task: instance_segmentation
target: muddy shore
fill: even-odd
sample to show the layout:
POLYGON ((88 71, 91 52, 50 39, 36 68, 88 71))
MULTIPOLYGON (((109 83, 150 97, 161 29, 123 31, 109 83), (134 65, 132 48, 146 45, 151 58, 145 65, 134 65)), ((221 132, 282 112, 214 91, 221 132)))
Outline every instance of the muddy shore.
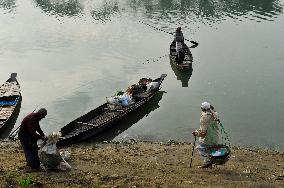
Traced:
MULTIPOLYGON (((31 178, 35 182, 33 187, 48 187, 52 188, 73 187, 132 187, 130 188, 147 187, 264 187, 284 187, 284 153, 280 151, 268 150, 252 148, 245 148, 233 147, 230 160, 223 166, 216 166, 206 169, 201 169, 197 166, 202 164, 196 152, 194 152, 193 163, 193 168, 189 167, 191 158, 192 146, 190 143, 179 143, 171 142, 167 143, 129 142, 123 143, 82 144, 63 148, 61 150, 68 150, 71 154, 71 158, 68 162, 72 165, 72 170, 67 172, 51 171, 30 173, 31 178)), ((25 161, 23 152, 18 142, 0 142, 0 171, 1 187, 5 188, 10 187, 18 187, 18 178, 24 178, 28 175, 25 171, 25 161)))

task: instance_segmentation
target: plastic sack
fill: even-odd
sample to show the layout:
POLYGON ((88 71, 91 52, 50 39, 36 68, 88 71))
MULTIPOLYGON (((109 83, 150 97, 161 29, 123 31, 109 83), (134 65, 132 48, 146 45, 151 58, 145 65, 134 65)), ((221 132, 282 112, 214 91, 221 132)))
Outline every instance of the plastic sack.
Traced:
POLYGON ((71 155, 69 151, 62 151, 60 152, 60 156, 61 156, 63 160, 68 161, 69 160, 71 155))
POLYGON ((59 133, 53 132, 52 134, 48 135, 47 140, 44 144, 43 142, 42 145, 41 151, 46 153, 47 154, 56 154, 57 152, 57 150, 56 143, 61 136, 61 133, 57 132, 59 133))
POLYGON ((66 171, 71 169, 72 167, 65 161, 61 161, 59 164, 59 166, 58 164, 56 168, 62 171, 66 171))
POLYGON ((221 156, 225 155, 226 151, 224 148, 221 148, 219 149, 211 152, 212 157, 213 156, 221 156))
POLYGON ((118 97, 106 97, 106 99, 107 103, 112 104, 119 104, 119 100, 118 97))
POLYGON ((121 105, 124 106, 128 106, 129 104, 126 96, 124 96, 121 100, 121 105))
MULTIPOLYGON (((63 171, 71 169, 71 167, 64 159, 59 152, 56 146, 57 141, 58 141, 61 136, 61 133, 55 133, 55 132, 47 136, 47 138, 48 138, 46 142, 41 143, 41 147, 39 151, 40 160, 41 162, 46 168, 51 169, 56 169, 63 170, 63 171)), ((70 153, 68 152, 63 152, 64 156, 65 154, 67 159, 68 155, 70 159, 70 153)))
POLYGON ((133 100, 131 99, 133 99, 131 94, 129 94, 125 93, 121 98, 121 105, 123 106, 127 106, 133 102, 133 100))
POLYGON ((146 89, 147 92, 157 89, 159 87, 159 83, 157 82, 151 82, 147 84, 147 91, 146 89))
POLYGON ((56 148, 57 150, 56 145, 57 144, 47 144, 40 150, 46 153, 47 154, 56 154, 56 148))

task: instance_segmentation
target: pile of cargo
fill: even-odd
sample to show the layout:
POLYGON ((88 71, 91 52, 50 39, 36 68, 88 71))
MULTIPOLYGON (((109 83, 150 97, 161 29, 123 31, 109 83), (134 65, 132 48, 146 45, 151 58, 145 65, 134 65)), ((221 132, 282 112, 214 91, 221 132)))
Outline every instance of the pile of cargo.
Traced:
POLYGON ((18 96, 20 93, 20 88, 18 84, 16 83, 18 82, 5 82, 4 84, 0 86, 0 97, 18 96))
POLYGON ((6 107, 0 107, 0 122, 4 120, 6 120, 10 117, 13 112, 15 108, 15 106, 8 106, 6 107))

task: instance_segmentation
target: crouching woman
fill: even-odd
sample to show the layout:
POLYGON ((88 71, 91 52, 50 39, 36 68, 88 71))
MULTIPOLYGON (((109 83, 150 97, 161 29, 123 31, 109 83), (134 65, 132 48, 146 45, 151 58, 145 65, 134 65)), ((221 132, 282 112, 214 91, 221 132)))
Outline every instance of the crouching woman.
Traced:
POLYGON ((198 151, 201 158, 204 162, 204 164, 199 167, 203 168, 207 168, 212 166, 212 162, 209 155, 208 148, 215 145, 219 144, 220 136, 220 129, 218 115, 216 111, 214 111, 214 108, 207 102, 203 102, 201 105, 201 110, 200 127, 199 129, 192 132, 193 136, 199 137, 199 142, 197 148, 198 151))

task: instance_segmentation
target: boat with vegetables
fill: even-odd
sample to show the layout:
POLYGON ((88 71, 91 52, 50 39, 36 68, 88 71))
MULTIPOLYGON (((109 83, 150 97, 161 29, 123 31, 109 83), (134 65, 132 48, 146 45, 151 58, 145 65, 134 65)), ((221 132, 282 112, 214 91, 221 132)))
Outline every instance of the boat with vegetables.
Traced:
POLYGON ((5 83, 0 86, 0 132, 1 136, 3 132, 6 128, 13 126, 18 116, 21 104, 22 98, 20 90, 20 86, 16 78, 17 77, 17 73, 12 73, 10 77, 5 83))
POLYGON ((69 123, 61 129, 62 138, 57 142, 57 146, 67 145, 79 142, 95 136, 103 131, 108 128, 115 125, 115 123, 125 117, 131 112, 135 111, 153 98, 157 94, 161 87, 162 82, 167 75, 163 74, 158 78, 153 80, 149 78, 142 78, 138 83, 131 86, 124 92, 118 92, 117 95, 110 98, 107 98, 107 102, 98 107, 84 115, 76 119, 69 123))

